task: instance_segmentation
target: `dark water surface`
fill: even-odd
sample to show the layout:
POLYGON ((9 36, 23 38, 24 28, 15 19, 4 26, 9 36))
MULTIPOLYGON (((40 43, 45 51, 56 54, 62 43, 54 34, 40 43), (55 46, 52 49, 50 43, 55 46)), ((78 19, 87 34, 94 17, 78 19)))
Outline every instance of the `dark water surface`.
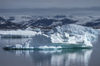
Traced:
POLYGON ((57 50, 50 50, 36 51, 34 50, 28 51, 22 50, 24 51, 6 51, 1 48, 8 44, 10 45, 15 44, 21 44, 27 40, 28 39, 17 39, 5 38, 7 39, 1 38, 0 41, 0 66, 100 66, 100 45, 99 43, 100 41, 96 41, 98 42, 94 43, 94 47, 91 49, 76 49, 78 50, 73 49, 57 50))

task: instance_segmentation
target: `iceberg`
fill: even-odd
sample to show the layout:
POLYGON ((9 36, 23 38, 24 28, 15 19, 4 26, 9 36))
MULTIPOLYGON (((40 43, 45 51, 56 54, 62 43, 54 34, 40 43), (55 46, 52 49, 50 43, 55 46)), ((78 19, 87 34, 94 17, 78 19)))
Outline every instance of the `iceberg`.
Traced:
POLYGON ((92 42, 93 42, 97 39, 98 33, 98 31, 94 29, 87 27, 82 26, 73 24, 69 24, 67 25, 59 26, 55 28, 51 31, 49 32, 50 34, 51 39, 53 43, 62 43, 73 44, 82 43, 86 45, 87 46, 92 46, 92 42))
POLYGON ((7 46, 6 49, 54 49, 69 48, 89 48, 93 47, 93 46, 92 42, 93 44, 94 40, 95 42, 98 36, 98 31, 92 28, 82 26, 73 24, 70 24, 66 25, 58 26, 45 33, 45 32, 40 33, 38 34, 36 33, 33 37, 28 39, 28 41, 27 41, 23 44, 17 45, 19 44, 17 44, 13 46, 7 46))
POLYGON ((0 30, 0 34, 1 38, 20 38, 25 37, 23 38, 27 37, 31 37, 37 34, 41 34, 41 30, 40 32, 28 30, 27 29, 25 30, 10 30, 4 31, 6 30, 0 30))

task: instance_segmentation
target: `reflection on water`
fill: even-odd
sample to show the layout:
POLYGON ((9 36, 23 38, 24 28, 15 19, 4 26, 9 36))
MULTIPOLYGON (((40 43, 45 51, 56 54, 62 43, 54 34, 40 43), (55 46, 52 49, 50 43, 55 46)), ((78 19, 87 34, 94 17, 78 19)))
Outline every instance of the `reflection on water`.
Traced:
MULTIPOLYGON (((7 54, 8 54, 7 57, 7 58, 10 57, 10 59, 8 59, 8 60, 12 61, 16 61, 16 59, 17 57, 18 59, 18 57, 22 59, 21 64, 22 62, 22 61, 25 62, 24 60, 26 59, 21 58, 22 57, 28 57, 32 59, 32 64, 31 66, 88 66, 92 52, 92 49, 66 49, 64 50, 43 50, 39 51, 33 50, 27 51, 29 50, 25 50, 19 51, 21 50, 13 51, 15 50, 11 51, 7 51, 6 55, 7 54), (15 58, 15 59, 12 59, 12 55, 14 54, 13 58, 15 58)), ((24 38, 26 39, 0 39, 0 47, 2 47, 9 44, 11 45, 16 44, 22 44, 28 39, 24 38)), ((1 53, 5 55, 5 51, 2 51, 0 48, 1 53)), ((31 62, 29 60, 26 60, 30 62, 29 65, 31 62)), ((1 63, 0 63, 1 66, 3 64, 1 63)), ((10 63, 9 66, 11 66, 10 63)), ((3 58, 6 60, 7 59, 3 58)), ((20 65, 15 65, 18 66, 20 65)), ((3 57, 2 55, 1 57, 3 57)), ((0 61, 2 61, 1 59, 0 61)), ((6 61, 4 61, 6 62, 8 61, 6 61)), ((21 66, 23 66, 22 64, 21 66)))
POLYGON ((21 51, 17 50, 19 51, 8 51, 15 54, 18 56, 21 56, 30 57, 32 60, 34 66, 88 66, 88 62, 89 62, 92 51, 92 49, 67 49, 63 50, 46 50, 36 51, 32 50, 30 51, 26 50, 25 52, 25 50, 21 51))

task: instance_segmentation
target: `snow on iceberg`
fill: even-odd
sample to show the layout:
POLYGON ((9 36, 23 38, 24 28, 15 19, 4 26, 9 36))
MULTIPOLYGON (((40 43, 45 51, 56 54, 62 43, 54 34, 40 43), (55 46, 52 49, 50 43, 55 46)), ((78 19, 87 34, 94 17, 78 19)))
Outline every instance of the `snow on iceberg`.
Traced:
POLYGON ((71 24, 67 25, 59 26, 53 29, 53 30, 49 32, 51 37, 52 42, 55 43, 68 43, 73 44, 82 43, 89 46, 93 46, 92 45, 91 43, 95 41, 97 39, 98 31, 94 29, 88 27, 84 27, 79 25, 71 24))
POLYGON ((41 34, 41 30, 40 32, 27 30, 7 30, 9 31, 0 30, 0 36, 3 38, 8 38, 6 37, 11 38, 9 37, 13 38, 14 36, 14 38, 21 37, 31 37, 37 34, 41 34))
MULTIPOLYGON (((35 35, 24 44, 21 45, 22 49, 27 49, 25 48, 30 49, 30 48, 33 49, 37 48, 41 49, 45 49, 50 48, 51 50, 51 48, 55 49, 54 48, 58 49, 65 48, 80 48, 91 47, 93 46, 92 43, 93 42, 97 39, 98 33, 98 31, 94 29, 87 27, 82 26, 73 24, 67 24, 69 25, 64 25, 55 27, 55 28, 50 30, 50 31, 46 33, 44 32, 40 34, 37 34, 35 35)), ((15 49, 18 48, 19 50, 19 46, 17 43, 18 47, 17 46, 11 47, 15 49)))

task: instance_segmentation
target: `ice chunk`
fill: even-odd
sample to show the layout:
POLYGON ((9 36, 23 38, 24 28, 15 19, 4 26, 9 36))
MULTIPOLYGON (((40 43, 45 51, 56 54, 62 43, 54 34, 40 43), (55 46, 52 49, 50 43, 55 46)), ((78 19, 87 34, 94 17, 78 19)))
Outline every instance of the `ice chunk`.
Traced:
MULTIPOLYGON (((63 48, 67 47, 68 49, 68 44, 69 45, 72 45, 70 46, 69 47, 71 48, 71 46, 73 47, 72 48, 77 47, 77 46, 80 47, 92 47, 93 46, 92 43, 93 42, 97 39, 98 31, 94 29, 78 25, 70 24, 66 25, 58 26, 53 29, 47 33, 45 35, 45 32, 40 34, 36 34, 36 32, 33 37, 29 41, 25 43, 23 47, 26 48, 34 47, 39 48, 43 48, 41 49, 46 48, 58 48, 61 47, 59 48, 63 47, 61 48, 65 47, 63 48), (60 46, 63 44, 66 44, 63 46, 60 46), (66 47, 65 45, 66 45, 67 45, 66 47)), ((18 48, 22 46, 18 45, 16 47, 18 48)))

